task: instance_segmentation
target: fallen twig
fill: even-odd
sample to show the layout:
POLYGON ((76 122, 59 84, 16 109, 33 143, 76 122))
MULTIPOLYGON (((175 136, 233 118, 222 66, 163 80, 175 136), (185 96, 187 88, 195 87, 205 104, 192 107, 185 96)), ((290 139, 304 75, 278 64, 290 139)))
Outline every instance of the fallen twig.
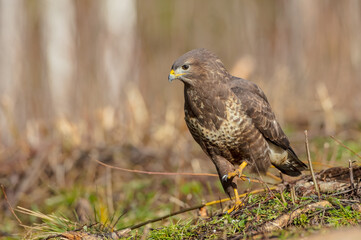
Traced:
MULTIPOLYGON (((331 194, 328 196, 336 196, 348 193, 354 191, 353 189, 347 189, 347 190, 331 194)), ((356 191, 357 191, 361 188, 359 186, 357 189, 356 187, 356 191)))
MULTIPOLYGON (((318 185, 319 187, 320 193, 324 193, 339 192, 349 188, 350 185, 347 183, 335 181, 318 181, 318 185)), ((303 192, 309 191, 309 189, 313 188, 314 184, 311 182, 305 182, 301 181, 301 182, 295 184, 296 189, 300 190, 303 192)), ((350 191, 352 190, 347 190, 350 191)))
POLYGON ((308 205, 303 208, 300 208, 290 213, 285 214, 277 218, 276 220, 263 224, 258 232, 270 232, 281 229, 303 213, 305 213, 312 210, 319 209, 323 209, 329 207, 333 206, 332 205, 329 201, 324 200, 324 201, 313 203, 308 205))

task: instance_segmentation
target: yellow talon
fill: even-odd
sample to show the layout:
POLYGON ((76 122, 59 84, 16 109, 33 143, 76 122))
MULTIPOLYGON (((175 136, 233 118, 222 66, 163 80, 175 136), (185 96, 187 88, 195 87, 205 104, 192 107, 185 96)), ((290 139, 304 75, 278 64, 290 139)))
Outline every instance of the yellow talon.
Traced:
POLYGON ((242 163, 239 167, 238 169, 237 169, 233 172, 227 174, 227 178, 230 179, 236 177, 234 176, 238 176, 240 178, 242 177, 243 169, 247 166, 247 162, 242 162, 242 163))

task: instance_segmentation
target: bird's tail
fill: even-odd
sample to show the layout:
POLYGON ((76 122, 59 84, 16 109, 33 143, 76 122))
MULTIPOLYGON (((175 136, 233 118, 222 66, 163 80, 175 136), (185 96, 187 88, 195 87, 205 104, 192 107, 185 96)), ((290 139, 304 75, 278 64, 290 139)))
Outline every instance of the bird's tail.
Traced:
POLYGON ((301 175, 301 171, 308 169, 307 165, 300 161, 295 153, 291 147, 290 147, 286 150, 281 149, 281 148, 274 145, 270 146, 271 152, 270 157, 272 165, 273 165, 283 173, 290 176, 297 176, 301 175))

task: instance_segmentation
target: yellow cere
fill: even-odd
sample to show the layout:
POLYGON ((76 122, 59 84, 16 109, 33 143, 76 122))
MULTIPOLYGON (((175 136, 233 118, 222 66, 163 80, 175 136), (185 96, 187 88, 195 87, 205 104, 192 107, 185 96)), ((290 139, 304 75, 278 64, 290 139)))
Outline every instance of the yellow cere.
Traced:
POLYGON ((170 71, 170 75, 172 75, 176 77, 178 77, 183 75, 186 73, 182 73, 176 74, 174 70, 173 69, 170 71))

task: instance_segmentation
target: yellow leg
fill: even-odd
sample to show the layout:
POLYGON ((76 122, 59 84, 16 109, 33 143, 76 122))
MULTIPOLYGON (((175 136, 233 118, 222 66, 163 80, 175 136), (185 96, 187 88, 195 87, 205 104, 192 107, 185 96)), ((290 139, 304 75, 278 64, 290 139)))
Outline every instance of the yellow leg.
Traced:
MULTIPOLYGON (((247 166, 247 162, 242 162, 239 167, 239 168, 234 171, 227 174, 222 177, 222 181, 226 181, 230 179, 232 179, 237 176, 240 178, 242 178, 243 169, 247 166)), ((226 212, 229 213, 230 213, 240 208, 243 204, 241 200, 240 199, 237 188, 236 186, 234 189, 233 187, 235 199, 235 203, 233 207, 226 212)))
POLYGON ((237 188, 234 188, 235 202, 234 206, 232 207, 228 210, 227 209, 227 213, 230 213, 238 209, 242 206, 243 206, 243 204, 241 200, 240 199, 239 194, 237 188))
POLYGON ((227 178, 230 179, 236 177, 234 176, 238 176, 240 178, 242 177, 243 169, 247 166, 247 162, 242 162, 242 163, 239 167, 238 169, 237 169, 233 172, 227 174, 227 178))
POLYGON ((236 203, 241 202, 239 196, 237 188, 234 188, 234 191, 236 203))
MULTIPOLYGON (((233 207, 228 210, 227 213, 230 213, 234 211, 239 209, 243 205, 242 201, 241 201, 239 196, 238 189, 236 188, 234 188, 235 203, 233 207)), ((240 167, 233 172, 229 173, 228 174, 228 179, 230 179, 236 176, 237 176, 240 178, 242 177, 243 169, 247 166, 247 162, 241 162, 243 163, 239 166, 240 167)))

